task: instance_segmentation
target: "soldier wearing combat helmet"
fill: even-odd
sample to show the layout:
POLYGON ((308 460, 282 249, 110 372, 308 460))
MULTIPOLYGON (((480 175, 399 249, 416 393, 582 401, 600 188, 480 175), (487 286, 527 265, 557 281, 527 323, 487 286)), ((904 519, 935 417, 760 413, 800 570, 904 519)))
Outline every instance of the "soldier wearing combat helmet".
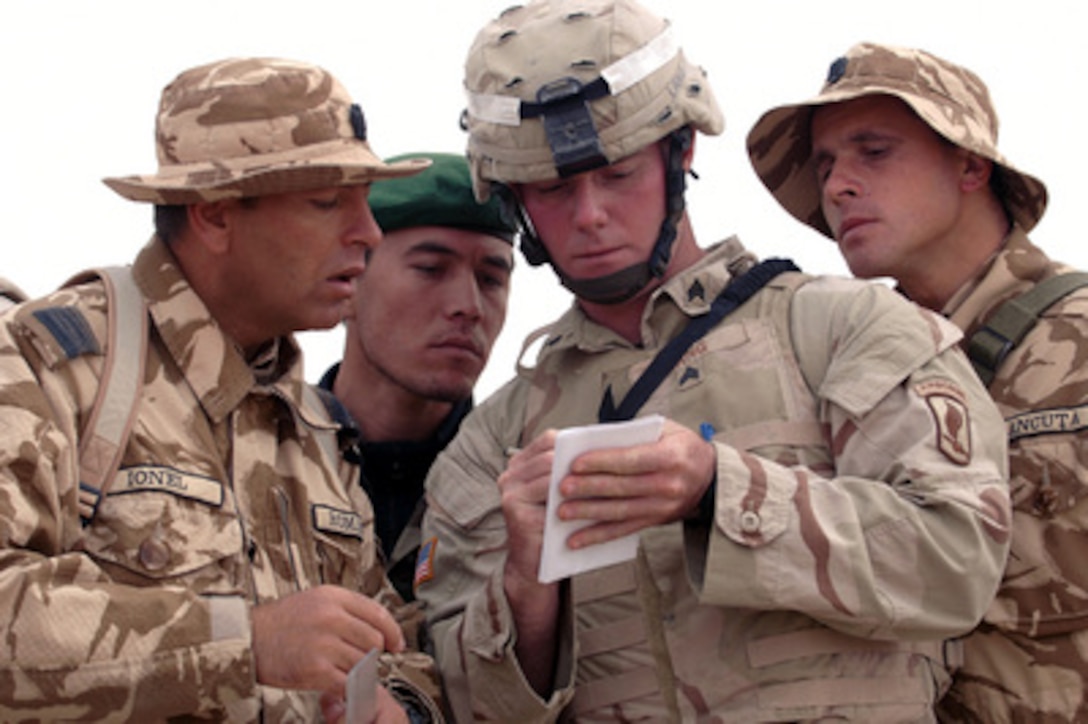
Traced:
POLYGON ((350 305, 353 282, 381 235, 366 203, 371 180, 415 174, 428 163, 385 164, 369 149, 363 112, 334 77, 318 66, 278 59, 228 59, 182 72, 163 92, 156 127, 159 168, 154 174, 105 180, 122 197, 156 204, 156 234, 129 267, 84 274, 57 292, 25 303, 0 319, 0 561, 0 603, 8 613, 0 629, 0 719, 163 721, 177 719, 242 722, 335 720, 342 712, 348 671, 369 652, 377 650, 386 682, 372 694, 381 716, 406 722, 404 707, 437 718, 431 661, 408 651, 395 607, 401 604, 382 572, 375 550, 372 510, 356 479, 339 477, 339 408, 308 392, 294 331, 336 325, 350 305))
POLYGON ((981 626, 964 640, 964 662, 941 706, 941 717, 955 722, 1080 721, 1088 720, 1088 589, 1083 584, 1079 554, 1088 544, 1084 513, 1088 473, 1083 460, 1088 428, 1083 422, 1088 369, 1079 361, 1088 350, 1088 277, 1050 259, 1027 238, 1046 210, 1047 193, 1042 181, 1012 165, 997 149, 998 118, 985 84, 975 73, 925 51, 863 42, 832 63, 820 93, 813 99, 768 110, 749 132, 748 145, 753 165, 766 186, 791 214, 835 241, 855 276, 895 278, 902 294, 950 319, 965 332, 963 344, 1007 422, 1014 507, 1011 552, 1002 585, 981 626))
POLYGON ((693 131, 717 134, 724 126, 705 73, 686 59, 669 23, 631 0, 539 0, 507 11, 480 31, 466 58, 468 155, 479 196, 500 193, 523 221, 529 261, 547 260, 575 296, 573 308, 544 330, 536 361, 476 409, 431 469, 417 582, 454 712, 467 720, 543 721, 565 716, 577 721, 926 720, 949 678, 946 640, 973 628, 994 593, 1008 548, 1008 500, 1000 417, 957 348, 958 329, 877 284, 809 277, 782 259, 758 263, 735 237, 704 249, 697 244, 683 199, 684 176, 694 161, 693 131), (575 550, 636 533, 635 558, 556 580, 539 574, 555 430, 652 414, 666 418, 657 442, 585 453, 560 482, 559 518, 582 525, 564 543, 575 550))

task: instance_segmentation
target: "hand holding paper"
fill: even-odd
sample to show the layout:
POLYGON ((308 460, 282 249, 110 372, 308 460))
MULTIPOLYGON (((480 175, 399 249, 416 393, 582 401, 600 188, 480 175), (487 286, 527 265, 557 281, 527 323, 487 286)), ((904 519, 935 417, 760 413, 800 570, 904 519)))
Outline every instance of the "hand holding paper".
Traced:
POLYGON ((578 550, 571 549, 565 544, 571 534, 592 522, 583 520, 571 521, 560 520, 556 511, 563 498, 558 489, 560 481, 569 473, 571 463, 580 455, 591 450, 635 445, 654 442, 660 438, 665 419, 658 414, 619 423, 610 423, 563 429, 556 436, 544 532, 542 554, 538 578, 541 583, 548 583, 579 573, 631 559, 637 551, 638 533, 578 550))

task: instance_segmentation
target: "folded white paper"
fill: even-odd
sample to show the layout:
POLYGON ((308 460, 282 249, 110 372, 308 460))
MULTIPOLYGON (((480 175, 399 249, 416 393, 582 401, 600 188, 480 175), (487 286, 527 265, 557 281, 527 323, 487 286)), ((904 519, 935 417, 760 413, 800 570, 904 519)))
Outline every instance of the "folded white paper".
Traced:
POLYGON ((664 420, 661 415, 651 415, 628 421, 567 428, 559 431, 556 438, 547 507, 541 560, 538 576, 539 582, 548 583, 580 573, 628 560, 635 556, 639 537, 637 533, 578 550, 571 549, 565 544, 571 534, 593 522, 591 521, 563 521, 558 518, 557 510, 563 498, 558 489, 559 483, 568 474, 572 461, 585 452, 605 448, 624 447, 654 442, 660 438, 664 420))
POLYGON ((355 664, 349 673, 346 685, 346 724, 372 724, 376 715, 378 649, 373 649, 355 664))

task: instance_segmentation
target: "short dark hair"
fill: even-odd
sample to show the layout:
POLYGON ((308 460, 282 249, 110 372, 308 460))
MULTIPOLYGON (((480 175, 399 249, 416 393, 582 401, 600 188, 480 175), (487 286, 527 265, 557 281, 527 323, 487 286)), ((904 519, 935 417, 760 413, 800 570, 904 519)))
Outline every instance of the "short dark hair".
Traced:
POLYGON ((154 226, 156 235, 166 244, 170 244, 180 236, 187 226, 187 207, 183 205, 154 205, 154 226))
MULTIPOLYGON (((166 244, 174 243, 188 227, 187 205, 154 205, 154 227, 156 235, 166 244)), ((251 209, 257 206, 262 197, 244 197, 236 200, 242 207, 251 209)))
POLYGON ((991 190, 1001 204, 1010 225, 1016 220, 1007 200, 1011 195, 1011 191, 1008 177, 1004 167, 993 161, 989 185, 991 190))

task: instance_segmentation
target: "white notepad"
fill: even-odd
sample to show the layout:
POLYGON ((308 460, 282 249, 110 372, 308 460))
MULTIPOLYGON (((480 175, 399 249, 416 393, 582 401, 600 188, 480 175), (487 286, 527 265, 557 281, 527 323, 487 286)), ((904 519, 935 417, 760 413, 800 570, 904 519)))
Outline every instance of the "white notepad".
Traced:
POLYGON ((377 673, 378 649, 373 649, 354 665, 348 676, 346 684, 346 724, 369 724, 373 721, 376 714, 376 703, 378 680, 377 673))
POLYGON ((591 523, 591 521, 563 521, 558 518, 557 509, 562 500, 558 487, 559 483, 567 474, 574 459, 585 452, 605 448, 623 447, 654 442, 659 439, 663 428, 664 418, 660 415, 651 415, 628 421, 567 428, 559 431, 556 438, 547 507, 541 560, 538 576, 539 582, 548 583, 580 573, 632 559, 636 554, 639 536, 637 532, 624 537, 578 550, 571 549, 565 544, 571 534, 591 523))

